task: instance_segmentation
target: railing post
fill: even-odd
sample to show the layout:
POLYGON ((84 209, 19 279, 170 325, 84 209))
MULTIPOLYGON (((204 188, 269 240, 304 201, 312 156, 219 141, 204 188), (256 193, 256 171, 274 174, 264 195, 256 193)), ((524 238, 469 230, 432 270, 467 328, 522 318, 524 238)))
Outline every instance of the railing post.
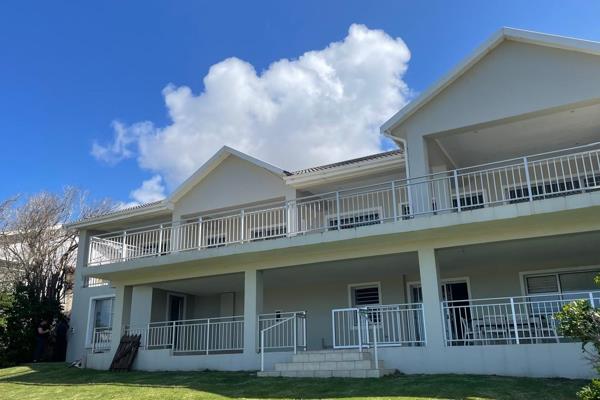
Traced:
POLYGON ((260 344, 261 362, 261 371, 264 372, 264 330, 261 330, 260 333, 260 344))
POLYGON ((413 215, 414 215, 413 201, 412 196, 412 187, 409 176, 406 180, 407 193, 408 211, 408 215, 409 217, 413 215))
POLYGON ((207 326, 206 343, 206 352, 207 356, 209 354, 210 338, 210 319, 211 318, 207 319, 207 326))
POLYGON ((201 249, 202 247, 202 217, 199 217, 198 220, 198 249, 201 249))
POLYGON ((393 213, 393 217, 394 221, 398 221, 398 206, 396 196, 396 190, 395 181, 392 181, 391 183, 392 195, 393 213))
POLYGON ((243 242, 245 238, 245 212, 243 208, 240 212, 240 230, 241 228, 240 237, 240 241, 243 242))
POLYGON ((357 314, 358 330, 358 339, 359 351, 363 352, 362 351, 362 316, 360 312, 360 310, 356 309, 355 310, 357 314))
POLYGON ((127 247, 126 242, 127 234, 125 230, 123 233, 123 237, 122 242, 123 240, 122 247, 122 257, 123 261, 125 261, 127 257, 127 247))
POLYGON ((378 348, 377 337, 376 330, 376 326, 373 322, 372 327, 373 325, 373 337, 374 349, 375 365, 375 369, 379 369, 379 365, 378 348))
POLYGON ((158 249, 157 253, 158 255, 162 254, 163 233, 163 224, 160 224, 159 228, 159 232, 158 249))
POLYGON ((518 331, 518 327, 516 317, 516 313, 515 309, 514 298, 512 297, 511 296, 510 301, 511 309, 513 325, 513 330, 514 328, 515 334, 516 344, 519 344, 520 342, 518 331))
POLYGON ((306 312, 304 312, 303 315, 303 346, 305 351, 308 349, 307 344, 307 339, 306 332, 307 326, 306 328, 307 321, 306 316, 306 312))
POLYGON ((457 204, 457 208, 458 212, 461 212, 460 196, 458 180, 458 173, 456 169, 453 172, 455 191, 455 195, 457 204))
POLYGON ((336 205, 337 223, 337 229, 340 230, 341 223, 340 218, 340 198, 339 191, 336 191, 336 205))
POLYGON ((293 336, 294 350, 294 354, 297 354, 297 316, 294 312, 293 327, 293 332, 294 332, 293 336))
POLYGON ((595 304, 593 296, 593 293, 591 292, 589 292, 589 296, 590 306, 593 308, 595 308, 595 304))
POLYGON ((171 349, 172 355, 175 351, 175 321, 172 321, 171 324, 171 349))
POLYGON ((529 171, 528 166, 528 161, 527 157, 523 157, 524 167, 525 174, 528 192, 529 201, 532 202, 533 200, 532 189, 529 171))

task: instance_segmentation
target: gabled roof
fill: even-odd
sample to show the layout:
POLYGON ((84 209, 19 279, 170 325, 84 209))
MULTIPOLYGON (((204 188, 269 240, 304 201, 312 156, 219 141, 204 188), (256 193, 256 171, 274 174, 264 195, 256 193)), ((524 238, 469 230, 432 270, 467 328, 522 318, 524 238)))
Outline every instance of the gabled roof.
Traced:
POLYGON ((234 156, 251 163, 272 173, 278 176, 283 177, 290 174, 288 172, 263 161, 241 152, 227 146, 223 146, 217 153, 206 162, 191 176, 186 180, 169 196, 168 201, 171 202, 175 202, 181 198, 186 193, 203 179, 223 161, 230 156, 234 156))
POLYGON ((600 55, 600 42, 591 41, 580 39, 548 34, 511 28, 504 27, 491 37, 439 81, 399 111, 381 126, 380 130, 383 135, 391 137, 391 131, 404 122, 447 87, 460 77, 485 56, 506 40, 543 46, 579 52, 596 55, 600 55))
POLYGON ((308 174, 321 171, 325 171, 341 167, 364 163, 365 162, 377 160, 382 159, 395 157, 403 154, 403 151, 399 149, 374 154, 358 158, 343 161, 335 163, 312 167, 296 171, 290 173, 291 176, 308 174))

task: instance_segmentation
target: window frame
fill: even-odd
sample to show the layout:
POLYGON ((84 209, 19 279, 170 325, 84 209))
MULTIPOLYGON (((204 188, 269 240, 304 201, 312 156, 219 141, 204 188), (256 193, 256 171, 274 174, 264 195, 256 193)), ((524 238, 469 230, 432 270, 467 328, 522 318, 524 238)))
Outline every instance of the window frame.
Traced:
POLYGON ((116 295, 114 294, 107 294, 103 295, 93 296, 89 298, 88 311, 87 325, 85 341, 85 347, 90 348, 93 346, 92 339, 94 327, 95 311, 95 307, 96 301, 101 300, 105 300, 112 299, 111 312, 111 329, 114 322, 113 318, 114 316, 114 306, 116 295))
MULTIPOLYGON (((597 271, 600 275, 600 265, 590 265, 586 266, 581 266, 573 268, 564 268, 544 269, 529 271, 523 271, 519 272, 520 283, 521 287, 521 293, 523 297, 533 296, 556 295, 567 293, 576 293, 582 291, 574 291, 563 292, 560 283, 559 275, 563 273, 592 272, 597 271), (527 288, 526 277, 544 276, 546 275, 554 275, 556 276, 559 292, 543 294, 529 294, 527 288)), ((599 287, 596 291, 600 291, 599 287)))
POLYGON ((380 280, 375 282, 370 282, 356 283, 348 284, 347 288, 348 292, 348 304, 350 308, 358 308, 370 306, 375 306, 384 304, 383 299, 381 288, 381 284, 380 280), (373 288, 376 287, 378 291, 378 298, 379 302, 375 304, 357 306, 359 305, 353 305, 353 291, 357 288, 373 288))
MULTIPOLYGON (((366 226, 382 224, 384 222, 383 213, 383 207, 373 207, 371 208, 360 209, 355 211, 350 211, 339 213, 340 220, 350 217, 354 218, 368 215, 373 214, 377 214, 378 216, 377 220, 369 221, 373 223, 361 223, 357 226, 356 220, 353 224, 341 225, 340 223, 339 230, 354 229, 366 226)), ((337 222, 338 214, 334 213, 332 214, 325 214, 325 229, 328 231, 338 230, 337 224, 330 226, 330 221, 334 221, 337 222)))

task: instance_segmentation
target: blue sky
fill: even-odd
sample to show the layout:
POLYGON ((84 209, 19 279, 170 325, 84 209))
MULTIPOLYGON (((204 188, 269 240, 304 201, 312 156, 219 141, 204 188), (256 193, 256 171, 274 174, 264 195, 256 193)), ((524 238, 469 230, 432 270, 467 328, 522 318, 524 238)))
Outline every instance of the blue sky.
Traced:
MULTIPOLYGON (((169 84, 189 87, 193 95, 185 99, 184 110, 201 101, 197 96, 204 91, 203 80, 212 66, 233 56, 252 65, 259 75, 280 58, 295 59, 308 51, 325 49, 330 43, 344 41, 352 24, 362 24, 371 30, 382 30, 392 39, 401 38, 410 52, 406 71, 401 72, 400 81, 406 86, 401 95, 385 104, 402 104, 434 82, 503 25, 600 41, 600 2, 592 1, 376 1, 237 1, 116 1, 82 2, 22 0, 0 4, 0 108, 2 145, 0 199, 18 193, 30 194, 42 190, 56 191, 69 184, 88 190, 96 198, 110 197, 119 201, 132 201, 131 191, 155 176, 168 193, 177 182, 177 172, 201 162, 209 148, 196 152, 187 148, 186 157, 193 159, 181 169, 172 166, 178 154, 156 165, 140 159, 137 139, 132 139, 127 156, 108 162, 92 155, 93 142, 107 147, 113 140, 113 121, 121 121, 130 136, 137 123, 150 120, 154 133, 171 124, 163 90, 169 84)), ((265 140, 277 142, 277 136, 265 136, 265 140)), ((317 151, 312 159, 324 159, 317 151)), ((405 56, 398 47, 398 60, 405 56)))

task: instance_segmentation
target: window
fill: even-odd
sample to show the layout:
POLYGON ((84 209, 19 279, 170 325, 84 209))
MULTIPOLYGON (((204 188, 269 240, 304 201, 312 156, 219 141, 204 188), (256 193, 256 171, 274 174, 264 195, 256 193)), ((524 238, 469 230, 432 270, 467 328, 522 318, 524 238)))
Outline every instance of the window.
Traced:
POLYGON ((222 247, 226 245, 226 236, 224 235, 212 235, 214 236, 209 236, 207 239, 207 247, 210 248, 222 247))
POLYGON ((113 298, 106 298, 104 299, 98 299, 94 300, 94 311, 93 328, 110 328, 112 325, 112 320, 113 298))
MULTIPOLYGON (((540 184, 532 183, 531 191, 533 198, 550 198, 560 196, 567 192, 578 191, 581 187, 578 179, 566 180, 566 178, 552 178, 556 181, 549 183, 542 183, 540 184), (558 181, 562 179, 564 181, 558 181)), ((529 189, 524 185, 523 187, 508 190, 508 198, 511 199, 510 203, 515 203, 528 200, 529 196, 529 189)))
MULTIPOLYGON (((339 222, 340 224, 340 229, 347 229, 364 226, 373 225, 381 223, 380 212, 375 210, 370 211, 364 210, 364 212, 359 211, 355 213, 351 214, 341 214, 339 222)), ((331 215, 328 219, 328 226, 329 230, 337 229, 338 223, 337 217, 331 217, 331 215)))
POLYGON ((286 235, 287 231, 286 225, 278 225, 267 227, 259 228, 255 229, 250 232, 250 236, 251 240, 257 240, 261 239, 265 240, 274 239, 286 235))
POLYGON ((525 276, 527 294, 550 294, 569 293, 596 290, 597 288, 594 283, 594 277, 599 271, 594 270, 592 271, 581 271, 567 272, 551 273, 540 275, 525 276))
POLYGON ((379 287, 378 283, 373 285, 350 286, 351 294, 351 307, 361 307, 363 306, 380 304, 380 296, 379 287))
MULTIPOLYGON (((463 195, 459 197, 460 202, 461 210, 470 210, 484 208, 484 197, 483 193, 476 193, 474 194, 463 195)), ((452 204, 453 208, 458 209, 457 202, 455 195, 453 195, 452 204)))
POLYGON ((109 297, 91 298, 90 303, 87 337, 86 341, 90 346, 93 341, 94 333, 96 329, 108 329, 112 328, 113 308, 114 296, 109 297))
POLYGON ((97 287, 108 286, 110 282, 109 281, 98 278, 92 277, 85 277, 83 287, 89 288, 93 287, 97 287))

